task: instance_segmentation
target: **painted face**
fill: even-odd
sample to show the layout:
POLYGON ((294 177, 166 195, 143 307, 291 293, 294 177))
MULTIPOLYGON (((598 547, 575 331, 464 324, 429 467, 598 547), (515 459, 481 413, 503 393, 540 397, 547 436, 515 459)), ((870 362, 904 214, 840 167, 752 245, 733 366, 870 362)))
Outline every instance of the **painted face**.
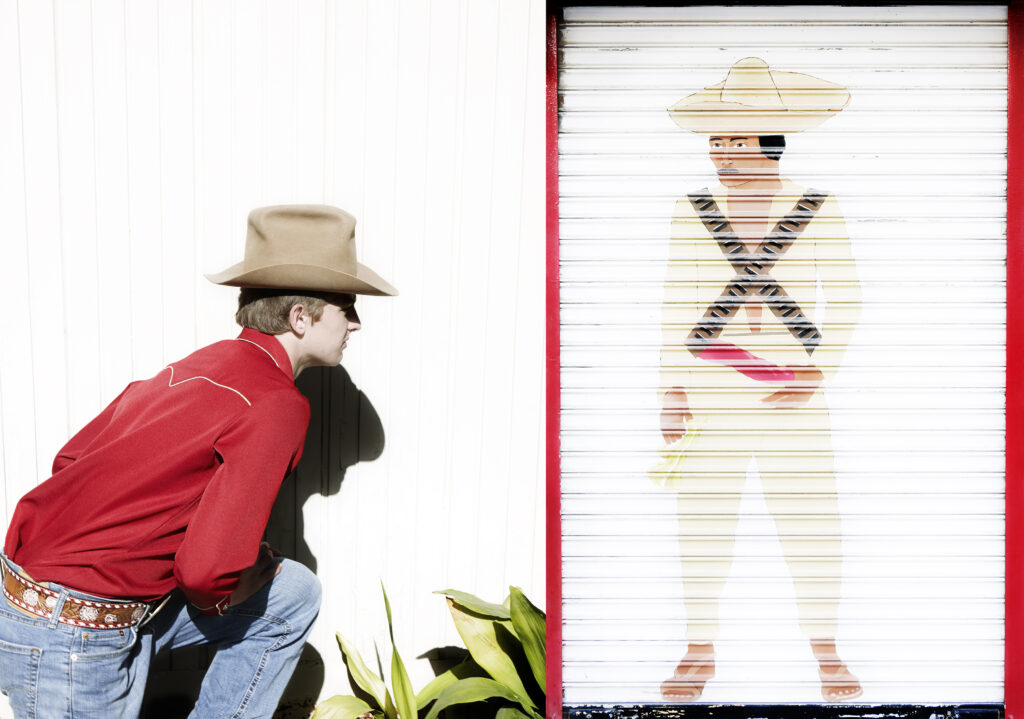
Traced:
POLYGON ((335 303, 328 303, 324 308, 319 320, 309 326, 306 338, 306 348, 313 365, 331 366, 339 364, 351 333, 360 329, 361 323, 354 307, 355 295, 345 295, 335 303))
POLYGON ((749 136, 713 136, 709 138, 709 150, 711 159, 715 166, 720 182, 727 187, 736 187, 751 181, 775 175, 778 171, 778 161, 770 159, 761 153, 759 138, 755 135, 749 136))

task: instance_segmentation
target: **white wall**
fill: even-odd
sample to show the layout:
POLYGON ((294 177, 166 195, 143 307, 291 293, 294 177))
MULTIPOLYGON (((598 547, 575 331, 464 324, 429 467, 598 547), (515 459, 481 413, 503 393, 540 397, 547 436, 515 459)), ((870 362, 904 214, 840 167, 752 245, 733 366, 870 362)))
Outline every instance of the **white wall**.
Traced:
POLYGON ((431 676, 426 662, 413 658, 434 646, 459 643, 436 589, 455 587, 501 601, 511 582, 540 602, 543 592, 543 112, 544 4, 538 1, 376 0, 231 1, 109 0, 0 1, 0 214, 4 219, 0 299, 8 314, 0 354, 0 516, 5 526, 19 497, 46 477, 54 451, 132 379, 148 376, 196 347, 233 334, 234 290, 212 285, 201 277, 241 259, 247 211, 254 206, 293 202, 332 203, 356 214, 359 257, 401 289, 397 299, 367 298, 359 304, 364 325, 347 352, 344 367, 380 416, 386 444, 381 458, 349 467, 338 493, 284 508, 300 516, 325 589, 325 605, 313 642, 327 663, 325 697, 347 686, 332 632, 345 631, 366 651, 386 637, 379 581, 386 583, 394 607, 397 639, 418 687, 431 676))

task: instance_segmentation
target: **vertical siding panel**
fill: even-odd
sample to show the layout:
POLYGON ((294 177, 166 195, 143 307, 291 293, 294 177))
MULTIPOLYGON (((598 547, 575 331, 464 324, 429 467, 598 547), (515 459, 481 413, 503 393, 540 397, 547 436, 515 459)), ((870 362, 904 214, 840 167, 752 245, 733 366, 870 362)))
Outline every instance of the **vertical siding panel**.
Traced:
POLYGON ((267 204, 267 137, 266 94, 268 89, 266 2, 248 2, 244 0, 232 0, 231 67, 231 134, 230 139, 232 175, 231 218, 245 218, 252 208, 267 204))
POLYGON ((38 444, 35 427, 33 350, 31 324, 36 312, 20 310, 32 307, 30 297, 28 244, 20 238, 26 237, 26 181, 23 121, 21 33, 17 0, 4 0, 0 5, 0 155, 6 159, 0 165, 0 213, 9 221, 8 232, 12 241, 4 243, 5 260, 0 265, 0 284, 4 305, 11 309, 8 332, 0 346, 0 418, 3 440, 3 474, 0 478, 4 492, 3 518, 8 521, 19 497, 36 484, 39 473, 34 449, 38 444))
MULTIPOLYGON (((397 215, 400 206, 396 191, 399 180, 401 159, 398 149, 400 130, 400 38, 401 0, 392 0, 370 5, 368 32, 370 52, 366 96, 368 154, 364 172, 366 188, 363 204, 365 214, 364 235, 375 239, 361 255, 368 264, 393 277, 399 243, 396 237, 397 215)), ((404 437, 399 436, 393 381, 387 362, 375 362, 370 358, 395 357, 396 330, 394 301, 377 299, 372 302, 364 302, 370 331, 364 338, 354 369, 357 380, 377 405, 384 427, 384 434, 393 449, 403 446, 404 437)), ((372 570, 386 585, 391 599, 397 639, 409 636, 408 597, 413 592, 412 583, 407 581, 406 558, 414 540, 412 521, 397 521, 390 525, 381 547, 381 554, 372 570)), ((406 481, 389 481, 396 459, 390 451, 377 462, 366 466, 379 492, 374 501, 385 516, 406 519, 402 506, 407 489, 406 481)), ((379 607, 380 599, 369 594, 367 599, 379 607)))
POLYGON ((196 267, 195 271, 198 345, 205 345, 236 333, 237 327, 233 320, 237 290, 212 284, 201 275, 215 273, 234 264, 243 256, 247 216, 233 200, 236 170, 232 162, 234 104, 232 90, 232 51, 235 33, 231 0, 207 0, 194 6, 195 37, 194 41, 195 115, 195 168, 194 203, 196 215, 196 267))
POLYGON ((164 361, 169 362, 194 351, 196 343, 196 283, 203 278, 196 277, 197 243, 193 187, 195 182, 194 154, 193 49, 191 5, 185 6, 178 0, 158 0, 158 64, 160 162, 159 189, 162 208, 161 220, 162 230, 161 265, 163 277, 163 301, 164 361))
POLYGON ((496 3, 480 1, 466 8, 460 40, 459 102, 456 199, 458 245, 454 257, 454 294, 451 315, 455 330, 451 339, 449 361, 452 374, 451 422, 452 522, 449 526, 449 577, 455 586, 478 587, 481 553, 479 544, 462 542, 460 538, 467 523, 478 532, 486 523, 480 516, 484 509, 479 503, 483 483, 490 481, 491 466, 482 449, 485 417, 480 397, 484 389, 485 363, 484 344, 481 340, 487 330, 489 242, 479 241, 488 236, 492 211, 490 185, 492 178, 495 96, 496 3))
MULTIPOLYGON (((360 140, 364 137, 367 117, 372 115, 362 100, 366 88, 368 69, 367 35, 366 30, 368 8, 365 0, 343 3, 337 0, 332 6, 334 10, 333 38, 332 97, 329 129, 332 133, 334 149, 331 159, 333 183, 332 195, 342 206, 357 215, 357 219, 361 219, 361 204, 364 190, 363 171, 365 164, 366 143, 360 140)), ((366 237, 363 226, 356 226, 359 237, 366 237)), ((365 243, 371 243, 373 239, 367 238, 365 243)))
POLYGON ((94 105, 93 110, 95 141, 95 216, 97 259, 96 279, 100 376, 99 395, 103 403, 116 396, 132 378, 132 334, 125 320, 131 315, 131 252, 129 226, 128 148, 125 141, 127 126, 125 9, 123 0, 94 0, 92 16, 87 24, 92 36, 92 74, 94 105))
MULTIPOLYGON (((459 32, 462 13, 458 0, 432 1, 425 27, 430 40, 426 48, 426 100, 420 105, 422 128, 419 138, 425 149, 425 163, 421 174, 406 172, 409 181, 422 186, 423 203, 419 213, 408 213, 422 247, 418 273, 400 263, 404 282, 413 283, 405 301, 421 329, 417 351, 418 391, 416 398, 418 434, 415 456, 418 466, 413 476, 427 481, 416 480, 417 535, 431 538, 430 544, 417 545, 416 564, 418 576, 430 578, 417 583, 437 589, 447 586, 461 586, 455 579, 448 580, 452 560, 447 527, 466 519, 454 511, 451 502, 451 459, 460 446, 449 439, 452 388, 449 363, 454 328, 450 318, 454 306, 455 248, 458 241, 453 195, 456 185, 458 132, 457 127, 460 59, 459 32)), ((417 602, 426 623, 417 622, 420 632, 447 639, 443 644, 457 643, 444 602, 417 602)), ((394 403, 397 410, 406 399, 398 394, 394 403)))
POLYGON ((47 475, 54 455, 71 431, 68 419, 66 346, 64 332, 51 332, 52 323, 64 321, 63 264, 61 253, 60 192, 53 6, 45 2, 19 5, 22 104, 25 121, 22 126, 24 147, 26 233, 28 248, 28 266, 29 306, 33 317, 47 318, 47 322, 32 322, 31 329, 32 375, 36 428, 35 446, 38 481, 47 475))
POLYGON ((162 248, 165 239, 161 222, 163 207, 160 194, 161 152, 160 124, 158 7, 155 0, 125 3, 127 130, 125 138, 128 160, 130 257, 131 269, 129 277, 131 296, 130 309, 133 367, 133 377, 140 378, 151 376, 162 368, 167 358, 164 347, 162 248))
POLYGON ((518 144, 508 150, 507 173, 519 183, 517 206, 510 204, 502 214, 518 217, 518 234, 507 239, 517 251, 513 355, 514 369, 510 379, 511 439, 509 480, 505 501, 510 519, 507 531, 506 574, 509 581, 522 583, 533 588, 529 598, 537 604, 543 603, 545 557, 544 520, 545 515, 544 490, 545 471, 543 449, 546 428, 543 418, 544 391, 523 391, 527 388, 543 388, 545 343, 542 329, 545 325, 544 300, 545 295, 544 216, 539 209, 545 206, 545 160, 543 152, 531 152, 529 148, 543 148, 545 144, 544 109, 545 5, 534 1, 524 4, 521 30, 509 41, 516 54, 506 67, 507 75, 503 84, 511 93, 507 106, 515 113, 522 128, 518 144), (519 96, 510 91, 518 86, 519 96))
POLYGON ((325 83, 326 67, 325 44, 326 0, 316 0, 297 5, 295 76, 294 80, 296 101, 293 133, 296 138, 294 160, 296 164, 294 186, 291 194, 303 202, 326 202, 324 182, 326 158, 325 147, 325 83))
POLYGON ((266 6, 265 36, 266 40, 266 91, 261 110, 266 119, 266 145, 261 149, 266 155, 266 168, 267 204, 280 204, 288 200, 302 201, 293 196, 300 162, 297 148, 298 136, 296 119, 305 109, 301 105, 297 84, 300 73, 297 60, 298 47, 297 36, 298 9, 289 3, 271 2, 266 6))
POLYGON ((523 107, 522 66, 516 53, 525 29, 526 6, 517 2, 502 2, 495 4, 494 36, 479 38, 484 42, 493 42, 492 77, 475 81, 474 86, 482 85, 495 89, 486 141, 493 150, 488 162, 490 181, 485 183, 489 190, 489 212, 484 230, 487 236, 486 299, 483 332, 484 370, 479 412, 483 418, 477 525, 481 537, 476 586, 491 597, 504 598, 509 588, 503 585, 509 549, 508 493, 511 481, 510 464, 515 429, 511 423, 512 412, 491 413, 489 407, 510 406, 517 387, 508 380, 514 377, 516 352, 514 328, 517 314, 525 309, 517 292, 519 245, 522 230, 515 210, 519 208, 523 120, 520 114, 502 111, 507 101, 509 107, 523 107))
POLYGON ((57 91, 61 248, 62 261, 66 271, 63 278, 67 351, 67 397, 69 433, 75 431, 101 409, 97 269, 95 147, 90 6, 84 4, 59 0, 54 7, 54 24, 57 91))
POLYGON ((391 453, 387 465, 394 489, 390 503, 397 514, 410 518, 403 533, 395 532, 397 541, 387 549, 396 558, 388 582, 401 593, 400 625, 396 628, 406 645, 413 644, 421 621, 437 616, 437 609, 415 595, 439 578, 437 557, 443 552, 436 516, 430 510, 439 472, 436 466, 423 466, 420 413, 401 411, 403 403, 419 400, 424 382, 422 368, 403 368, 404 359, 422 352, 431 330, 423 324, 431 309, 429 301, 422 301, 434 287, 423 272, 425 255, 432 252, 433 229, 423 225, 428 192, 426 179, 428 143, 424 130, 429 100, 429 41, 424 29, 430 25, 431 4, 399 0, 396 19, 397 73, 392 92, 392 106, 396 119, 394 130, 395 160, 393 230, 395 281, 401 293, 393 309, 387 330, 391 334, 389 440, 403 451, 391 453), (413 581, 395 581, 404 577, 413 581))

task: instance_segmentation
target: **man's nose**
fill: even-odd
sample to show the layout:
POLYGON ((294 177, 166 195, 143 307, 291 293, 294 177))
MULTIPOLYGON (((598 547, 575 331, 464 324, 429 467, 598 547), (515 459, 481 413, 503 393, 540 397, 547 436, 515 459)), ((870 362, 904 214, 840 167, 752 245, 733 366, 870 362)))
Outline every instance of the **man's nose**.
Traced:
POLYGON ((348 327, 350 332, 359 330, 361 327, 361 321, 354 307, 346 309, 346 318, 348 322, 348 327))

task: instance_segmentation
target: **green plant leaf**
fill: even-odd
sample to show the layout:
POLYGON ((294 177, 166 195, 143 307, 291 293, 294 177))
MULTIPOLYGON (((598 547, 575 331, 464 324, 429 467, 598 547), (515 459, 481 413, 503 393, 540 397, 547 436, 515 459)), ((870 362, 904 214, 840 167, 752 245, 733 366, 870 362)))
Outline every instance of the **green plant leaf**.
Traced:
MULTIPOLYGON (((384 712, 386 719, 398 719, 398 712, 394 705, 390 691, 385 687, 384 697, 385 695, 384 712)), ((374 648, 377 661, 377 664, 381 677, 384 673, 383 666, 381 661, 379 649, 375 643, 374 648)))
POLYGON ((472 677, 486 677, 486 672, 471 659, 467 659, 461 663, 437 676, 418 693, 416 698, 418 709, 422 709, 437 698, 444 689, 461 679, 472 677))
POLYGON ((417 719, 417 706, 415 694, 411 681, 405 668, 394 640, 391 606, 382 582, 382 588, 387 614, 389 634, 392 642, 392 656, 391 677, 399 718, 404 719, 417 719))
POLYGON ((395 694, 395 701, 397 705, 398 712, 400 719, 416 719, 418 714, 416 697, 410 679, 398 652, 397 647, 393 646, 392 655, 392 684, 395 694))
POLYGON ((530 719, 533 717, 541 718, 535 712, 531 712, 531 714, 527 714, 515 707, 501 707, 497 712, 494 719, 530 719))
POLYGON ((311 719, 355 719, 366 713, 371 711, 371 707, 359 698, 352 696, 337 695, 326 700, 317 705, 311 719))
POLYGON ((519 588, 512 586, 510 590, 511 623, 521 641, 534 678, 543 693, 546 689, 546 616, 541 610, 534 606, 519 588))
POLYGON ((491 698, 500 697, 521 705, 523 700, 507 687, 491 679, 485 678, 467 678, 459 681, 443 690, 427 715, 425 719, 435 719, 441 711, 451 705, 475 702, 481 702, 491 698))
POLYGON ((468 610, 449 597, 447 601, 457 630, 475 662, 483 668, 495 680, 512 691, 527 708, 532 709, 536 708, 530 699, 512 659, 502 646, 498 634, 503 631, 508 640, 518 641, 506 626, 511 622, 501 622, 488 617, 482 617, 468 610))
POLYGON ((359 687, 376 701, 377 706, 370 709, 384 710, 386 705, 386 695, 387 691, 383 679, 371 671, 364 662, 355 646, 339 633, 335 634, 348 670, 359 687))
POLYGON ((510 619, 510 613, 508 608, 500 605, 487 602, 469 593, 451 589, 433 592, 436 594, 441 594, 455 601, 475 613, 482 616, 501 619, 510 619))

